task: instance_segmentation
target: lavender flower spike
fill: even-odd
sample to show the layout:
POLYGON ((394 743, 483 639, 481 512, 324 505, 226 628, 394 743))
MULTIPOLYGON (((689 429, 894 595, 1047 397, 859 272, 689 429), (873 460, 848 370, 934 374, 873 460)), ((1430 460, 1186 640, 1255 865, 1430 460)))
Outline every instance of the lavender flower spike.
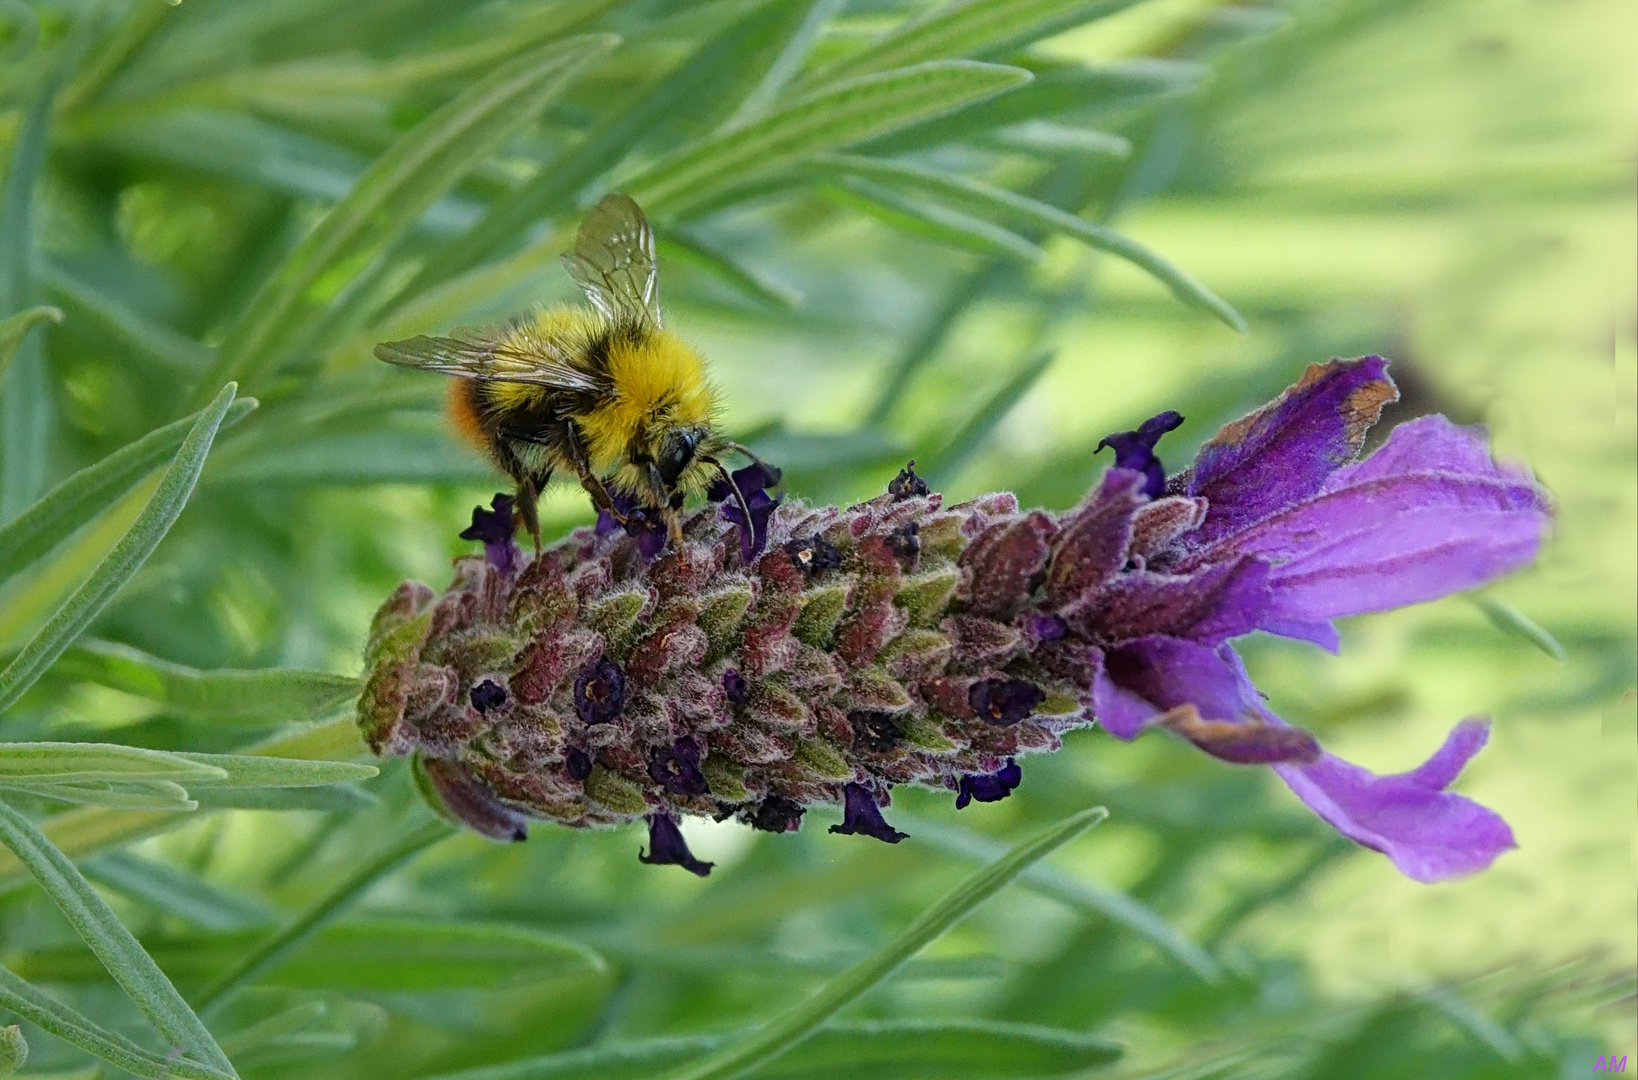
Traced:
POLYGON ((519 836, 526 816, 580 828, 648 821, 652 837, 643 858, 703 872, 676 830, 681 815, 733 816, 766 832, 796 831, 808 807, 841 804, 845 819, 831 831, 902 840, 879 811, 893 786, 910 783, 956 792, 960 806, 1005 798, 1020 784, 1027 754, 1058 749, 1063 733, 1095 723, 1122 740, 1159 728, 1228 763, 1271 767, 1321 818, 1417 880, 1439 880, 1483 869, 1514 842, 1498 815, 1447 789, 1485 740, 1484 724, 1465 721, 1423 767, 1381 777, 1336 758, 1268 709, 1229 643, 1258 629, 1337 647, 1332 620, 1469 589, 1529 563, 1550 521, 1547 495, 1524 471, 1493 462, 1481 434, 1430 416, 1401 425, 1373 455, 1358 459, 1365 433, 1396 392, 1379 358, 1316 364, 1278 400, 1218 432, 1184 473, 1165 478, 1152 451, 1177 418, 1164 413, 1117 443, 1117 463, 1079 506, 1061 515, 1021 509, 1004 493, 949 507, 906 469, 886 495, 852 506, 815 508, 765 495, 771 474, 739 477, 753 517, 716 503, 684 517, 682 545, 661 551, 616 528, 578 531, 518 567, 464 557, 444 595, 408 582, 388 599, 373 623, 358 716, 375 751, 417 759, 424 795, 444 813, 500 840, 519 836))

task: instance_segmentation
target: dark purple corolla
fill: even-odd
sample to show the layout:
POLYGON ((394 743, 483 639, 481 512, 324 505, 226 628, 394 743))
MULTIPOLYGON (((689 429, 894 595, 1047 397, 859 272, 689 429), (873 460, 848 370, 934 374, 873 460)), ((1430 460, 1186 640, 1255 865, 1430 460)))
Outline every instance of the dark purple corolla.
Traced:
POLYGON ((1307 805, 1346 836, 1387 855, 1404 874, 1430 882, 1478 871, 1515 844, 1510 829, 1496 813, 1446 789, 1486 740, 1485 722, 1463 722, 1431 759, 1410 773, 1382 777, 1323 752, 1309 735, 1285 724, 1264 705, 1227 640, 1256 629, 1338 648, 1334 619, 1398 607, 1473 588, 1532 561, 1550 520, 1548 497, 1526 472, 1492 461, 1483 434, 1430 415, 1402 424, 1367 458, 1356 460, 1367 430, 1397 394, 1379 357, 1312 366, 1299 383, 1270 405, 1225 428, 1203 446, 1191 469, 1169 479, 1159 499, 1145 495, 1150 469, 1114 468, 1080 513, 1116 522, 1128 536, 1128 566, 1061 602, 1057 613, 1093 643, 1092 709, 1098 723, 1117 737, 1131 740, 1149 726, 1164 726, 1228 762, 1270 764, 1307 805))

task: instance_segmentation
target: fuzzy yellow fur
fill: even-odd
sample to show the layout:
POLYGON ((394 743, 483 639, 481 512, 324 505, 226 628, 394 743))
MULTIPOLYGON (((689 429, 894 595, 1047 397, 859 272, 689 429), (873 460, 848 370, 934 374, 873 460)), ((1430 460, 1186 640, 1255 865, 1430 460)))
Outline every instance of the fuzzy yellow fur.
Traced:
POLYGON ((586 437, 588 454, 598 472, 607 470, 624 460, 634 443, 652 455, 657 449, 658 438, 674 427, 704 426, 710 421, 715 403, 702 359, 693 349, 671 333, 659 330, 638 345, 616 337, 609 351, 609 369, 615 392, 597 408, 579 419, 586 437))

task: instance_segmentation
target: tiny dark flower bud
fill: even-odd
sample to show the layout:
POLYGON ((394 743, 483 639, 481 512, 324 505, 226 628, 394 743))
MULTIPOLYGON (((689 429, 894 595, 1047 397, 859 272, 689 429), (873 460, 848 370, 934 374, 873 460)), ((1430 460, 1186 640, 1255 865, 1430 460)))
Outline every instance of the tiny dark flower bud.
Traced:
POLYGON ((507 692, 501 685, 490 679, 484 679, 472 687, 469 693, 469 699, 472 706, 481 713, 486 713, 505 704, 507 697, 507 692))
POLYGON ((896 503, 914 497, 928 496, 930 490, 926 482, 914 472, 914 463, 913 458, 889 483, 887 491, 896 503))
POLYGON ((847 783, 844 789, 844 819, 841 824, 830 826, 829 833, 850 835, 855 834, 867 835, 887 843, 896 844, 909 835, 893 828, 886 823, 872 794, 868 789, 858 783, 847 783))
POLYGON ((797 802, 779 795, 770 795, 758 805, 751 819, 751 824, 755 829, 777 833, 798 831, 805 808, 797 802))
POLYGON ((955 805, 957 809, 965 808, 971 801, 986 802, 996 802, 1007 797, 1020 785, 1022 777, 1021 769, 1012 758, 1008 758, 1004 767, 990 774, 963 774, 959 780, 958 793, 955 805))
POLYGON ((886 536, 884 542, 895 557, 907 571, 914 568, 921 550, 921 543, 919 537, 919 523, 910 521, 886 536))
POLYGON ((1115 451, 1116 467, 1142 473, 1145 478, 1144 492, 1151 498, 1158 498, 1165 493, 1165 469, 1153 450, 1162 436, 1180 426, 1185 420, 1178 412, 1168 410, 1145 421, 1137 430, 1111 434, 1100 441, 1094 452, 1109 447, 1115 451))
POLYGON ((722 675, 722 684, 724 692, 729 702, 735 705, 743 706, 748 702, 750 695, 750 684, 737 669, 729 668, 722 675))
POLYGON ((1038 706, 1046 700, 1046 694, 1035 684, 1024 680, 990 678, 974 682, 969 690, 969 703, 975 714, 984 720, 997 726, 1009 726, 1028 718, 1038 706))
POLYGON ((854 744, 856 748, 881 753, 889 752, 899 745, 903 738, 903 729, 893 716, 883 712, 855 711, 849 713, 847 718, 854 730, 854 744))
POLYGON ((520 553, 512 540, 516 527, 513 497, 502 493, 496 493, 491 500, 491 511, 476 506, 472 512, 471 525, 459 534, 461 539, 483 541, 487 562, 498 570, 508 573, 515 569, 520 553))
POLYGON ((818 535, 793 540, 784 545, 784 550, 791 560, 806 576, 811 577, 821 572, 840 566, 842 560, 841 551, 818 535))
POLYGON ((619 716, 624 705, 626 685, 626 676, 620 666, 605 656, 585 666, 576 679, 574 687, 574 701, 577 713, 585 724, 606 723, 619 716))
POLYGON ((650 754, 649 775, 670 793, 686 796, 701 795, 708 793, 708 784, 700 768, 701 751, 698 743, 691 737, 686 736, 677 740, 668 747, 656 747, 650 754))
POLYGON ((572 779, 578 782, 583 782, 590 776, 593 766, 592 760, 585 750, 570 745, 565 752, 565 767, 568 774, 572 779))
POLYGON ((707 877, 714 864, 698 860, 691 854, 675 820, 668 815, 656 813, 648 815, 649 833, 649 852, 639 851, 639 862, 650 865, 677 865, 700 877, 707 877))

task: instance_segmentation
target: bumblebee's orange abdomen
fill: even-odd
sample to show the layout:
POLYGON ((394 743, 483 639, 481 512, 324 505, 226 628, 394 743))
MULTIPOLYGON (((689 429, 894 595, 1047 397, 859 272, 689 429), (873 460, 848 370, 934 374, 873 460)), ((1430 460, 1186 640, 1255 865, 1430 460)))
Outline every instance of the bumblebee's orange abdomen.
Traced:
POLYGON ((449 382, 447 409, 452 426, 473 447, 486 454, 492 453, 493 440, 486 431, 475 398, 479 388, 477 381, 465 379, 454 379, 449 382))

